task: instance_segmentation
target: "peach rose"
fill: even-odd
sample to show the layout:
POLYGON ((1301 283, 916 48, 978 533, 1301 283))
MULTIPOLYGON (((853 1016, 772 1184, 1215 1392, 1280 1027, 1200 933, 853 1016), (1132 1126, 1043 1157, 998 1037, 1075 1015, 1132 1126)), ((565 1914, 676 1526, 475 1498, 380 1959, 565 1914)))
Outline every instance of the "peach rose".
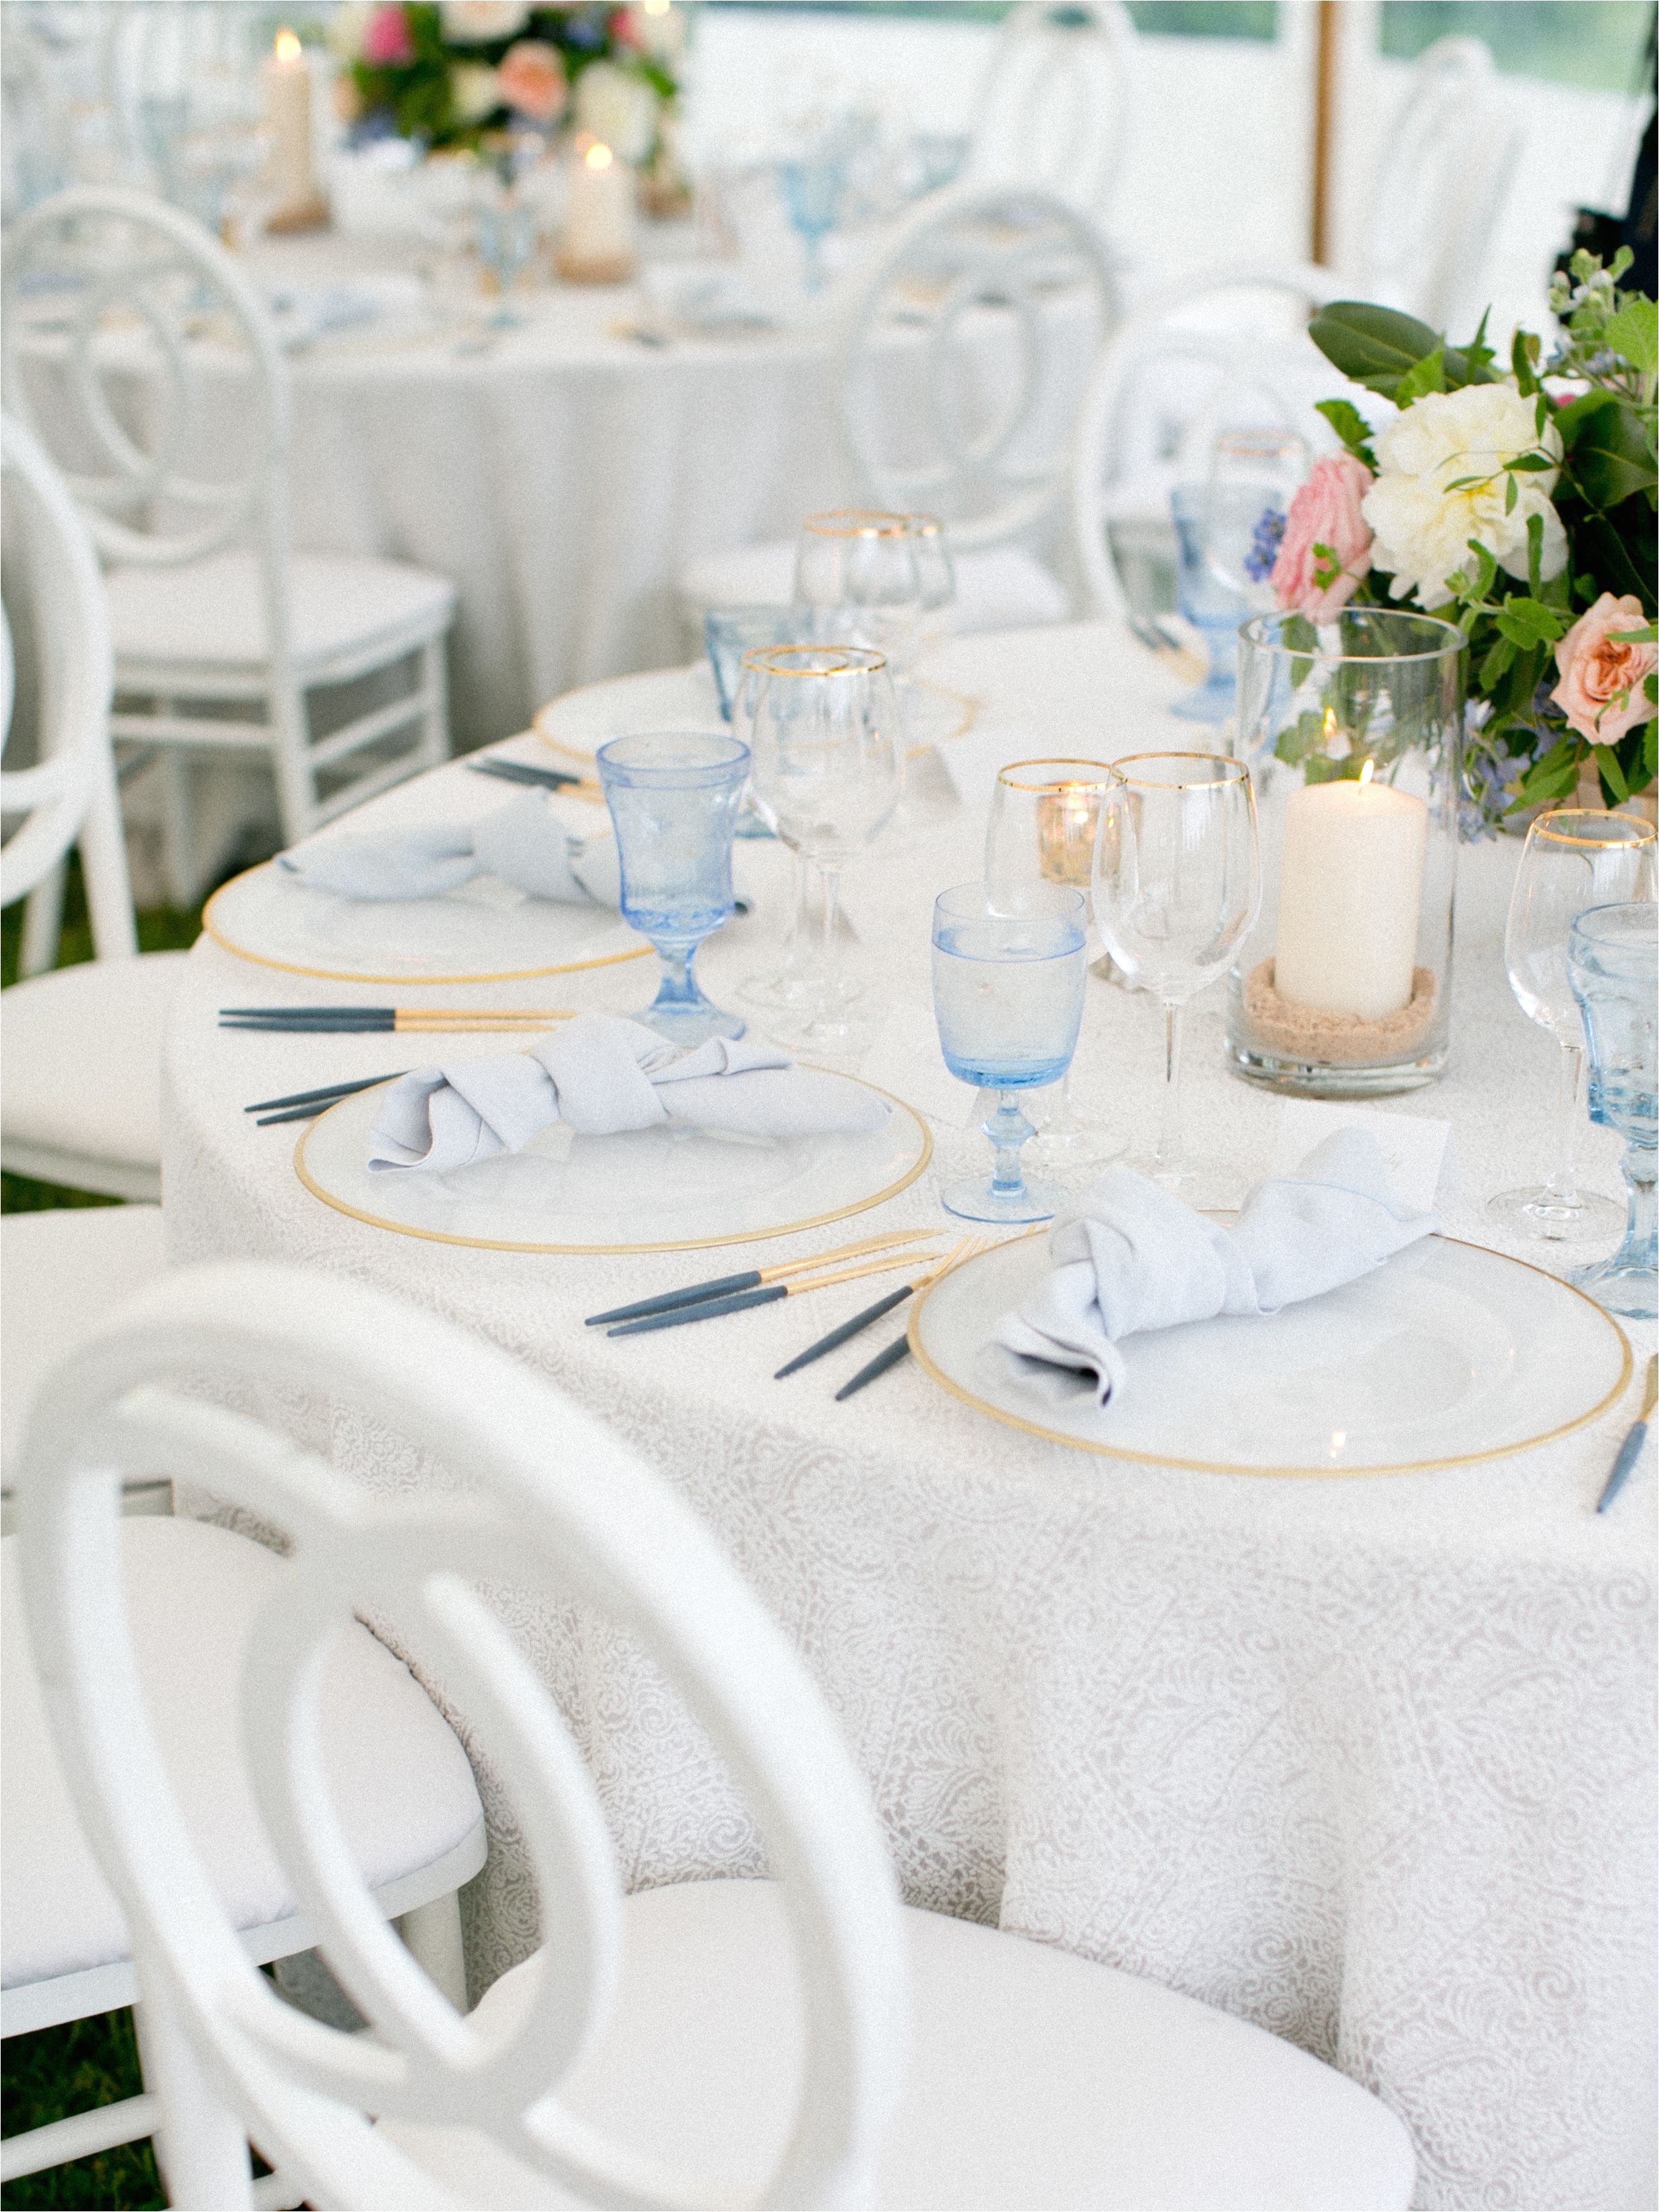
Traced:
POLYGON ((1372 473, 1355 457, 1346 453, 1319 460, 1291 501, 1271 580, 1279 605, 1318 623, 1334 619, 1369 572, 1373 535, 1361 512, 1361 502, 1373 483, 1372 473))
POLYGON ((1605 592, 1554 647, 1561 678, 1551 696, 1564 710, 1573 730, 1593 743, 1612 744, 1656 712, 1654 703, 1645 696, 1645 680, 1659 665, 1659 647, 1652 643, 1619 643, 1613 634, 1639 629, 1648 626, 1639 599, 1632 593, 1619 598, 1605 592))
POLYGON ((508 49, 498 69, 501 96, 514 111, 538 122, 552 122, 562 112, 568 97, 568 82, 562 59, 552 46, 540 40, 522 40, 508 49))

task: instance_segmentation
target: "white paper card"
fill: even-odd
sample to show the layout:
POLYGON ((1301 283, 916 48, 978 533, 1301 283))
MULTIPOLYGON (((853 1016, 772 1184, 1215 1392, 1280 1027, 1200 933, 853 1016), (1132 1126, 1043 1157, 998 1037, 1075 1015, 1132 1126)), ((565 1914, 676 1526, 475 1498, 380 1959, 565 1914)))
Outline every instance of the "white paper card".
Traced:
POLYGON ((949 1073, 943 1061, 932 1013, 914 1005, 892 1006, 858 1070, 864 1079, 898 1097, 929 1118, 952 1127, 963 1127, 977 1106, 979 1094, 975 1087, 960 1082, 949 1073))
POLYGON ((1455 1159, 1449 1121, 1326 1102, 1291 1100, 1282 1105, 1268 1171, 1270 1176, 1290 1176, 1320 1142, 1340 1128, 1363 1128, 1376 1140, 1399 1201, 1413 1212, 1426 1212, 1451 1203, 1455 1194, 1455 1159))

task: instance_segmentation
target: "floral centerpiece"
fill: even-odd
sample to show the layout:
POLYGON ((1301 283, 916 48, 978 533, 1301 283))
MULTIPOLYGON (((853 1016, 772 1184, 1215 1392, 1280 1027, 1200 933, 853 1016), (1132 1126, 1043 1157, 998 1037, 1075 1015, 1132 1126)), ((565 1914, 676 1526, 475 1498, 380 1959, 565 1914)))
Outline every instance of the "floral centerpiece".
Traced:
POLYGON ((1659 764, 1659 629, 1656 629, 1656 385, 1659 346, 1655 301, 1619 287, 1632 257, 1623 248, 1610 267, 1580 252, 1551 294, 1561 334, 1547 360, 1538 336, 1517 330, 1505 372, 1481 329, 1458 349, 1415 319, 1373 304, 1334 303, 1312 319, 1310 335, 1335 368, 1399 410, 1378 432, 1345 399, 1320 404, 1346 450, 1318 463, 1291 505, 1270 572, 1275 595, 1314 651, 1318 629, 1352 602, 1431 613, 1459 624, 1469 641, 1470 706, 1465 745, 1466 833, 1491 834, 1509 813, 1567 799, 1591 763, 1607 804, 1618 805, 1652 781, 1659 764))
POLYGON ((331 30, 331 40, 347 67, 343 83, 348 119, 371 131, 378 126, 436 149, 476 148, 489 134, 518 125, 550 130, 568 118, 629 161, 644 161, 659 142, 665 115, 676 98, 684 20, 665 0, 643 0, 640 5, 533 4, 526 0, 385 0, 339 9, 331 30))

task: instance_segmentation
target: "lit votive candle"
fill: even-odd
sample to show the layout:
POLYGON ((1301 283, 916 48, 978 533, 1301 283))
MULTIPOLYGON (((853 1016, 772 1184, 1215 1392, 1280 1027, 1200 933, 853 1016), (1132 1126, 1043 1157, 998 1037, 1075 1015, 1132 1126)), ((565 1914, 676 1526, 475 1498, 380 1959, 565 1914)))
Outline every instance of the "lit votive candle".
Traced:
POLYGON ((1046 880, 1074 886, 1085 886, 1091 882, 1093 853, 1101 807, 1101 795, 1097 787, 1078 784, 1040 793, 1036 803, 1040 871, 1046 880))
POLYGON ((1280 999, 1312 1010, 1376 1021, 1401 1011, 1412 1000, 1429 810, 1420 799, 1372 780, 1369 761, 1359 777, 1306 785, 1291 793, 1285 816, 1274 963, 1274 987, 1280 999))
POLYGON ((624 282, 634 274, 635 264, 635 181, 632 169, 600 141, 592 140, 577 152, 568 170, 566 212, 557 253, 558 273, 568 282, 607 283, 624 282))
POLYGON ((269 182, 276 206, 277 228, 284 227, 282 217, 316 220, 321 210, 313 165, 313 92, 311 64, 298 37, 289 29, 277 32, 272 53, 263 65, 264 119, 270 144, 269 182))

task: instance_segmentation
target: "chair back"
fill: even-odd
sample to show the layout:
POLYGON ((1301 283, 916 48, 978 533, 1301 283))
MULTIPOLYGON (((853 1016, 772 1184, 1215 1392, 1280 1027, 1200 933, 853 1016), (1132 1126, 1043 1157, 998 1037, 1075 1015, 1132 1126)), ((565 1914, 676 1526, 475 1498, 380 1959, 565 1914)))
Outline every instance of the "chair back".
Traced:
POLYGON ((1133 111, 1136 43, 1133 25, 1121 0, 1091 0, 1089 4, 1057 5, 1051 0, 1022 0, 1008 14, 994 45, 963 173, 975 184, 1021 182, 1050 191, 1097 221, 1103 219, 1121 170, 1133 111))
POLYGON ((1063 199, 1024 187, 965 185, 931 197, 899 225, 879 260, 854 286, 841 332, 836 373, 842 427, 868 504, 886 509, 934 513, 948 524, 953 549, 969 550, 1011 541, 1041 523, 1064 497, 1071 436, 1085 382, 1079 370, 1115 319, 1116 292, 1097 232, 1063 199))
POLYGON ((20 1473, 21 1543, 29 1628, 56 1741, 88 1835, 126 1913, 141 1989, 158 1993, 220 2098, 308 2200, 342 2207, 446 2206, 457 2203, 368 2117, 470 2127, 585 2204, 864 2203, 902 2061, 903 1946, 895 1886, 870 1798, 797 1655, 693 1514, 613 1436, 499 1350, 414 1307, 336 1278, 243 1263, 180 1271, 152 1285, 104 1322, 39 1390, 20 1473), (617 1978, 620 1887, 604 1814, 568 1729, 486 1594, 493 1588, 608 1615, 642 1644, 708 1735, 754 1810, 793 1934, 807 2021, 803 2085, 787 2149, 760 2197, 740 2197, 720 2176, 669 2174, 567 2116, 557 2091, 602 2019, 617 1978), (241 1698, 247 1771, 275 1850, 327 1960, 374 2033, 343 2035, 286 2007, 243 1953, 181 1820, 145 1712, 123 1609, 118 1524, 121 1472, 160 1463, 284 1532, 292 1568, 252 1632, 241 1698), (481 2027, 454 2012, 380 1917, 331 1810, 319 1738, 319 1671, 329 1638, 365 1609, 459 1708, 514 1806, 547 1925, 525 2002, 481 2027), (225 1411, 225 1399, 291 1408, 325 1394, 338 1427, 368 1425, 422 1453, 435 1485, 419 1496, 374 1495, 298 1445, 280 1416, 225 1411))
POLYGON ((1139 474, 1165 493, 1175 482, 1206 473, 1208 450, 1218 429, 1230 423, 1270 421, 1302 428, 1310 392, 1301 387, 1310 376, 1324 397, 1340 392, 1344 380, 1307 346, 1304 362, 1295 342, 1311 310, 1340 295, 1341 286, 1331 273, 1310 264, 1263 263, 1218 268, 1194 276, 1142 305, 1109 340, 1097 360, 1079 416, 1073 462, 1073 514, 1077 554, 1096 614, 1121 620, 1130 611, 1112 550, 1105 514, 1112 491, 1139 474), (1130 418, 1151 386, 1158 395, 1155 416, 1142 404, 1139 423, 1130 418))
MULTIPOLYGON (((118 957, 137 951, 131 890, 109 734, 112 659, 105 592, 89 535, 58 473, 35 438, 10 416, 0 416, 0 480, 4 483, 7 557, 22 572, 37 722, 37 764, 26 769, 0 770, 0 811, 15 823, 0 850, 0 904, 9 905, 44 884, 79 842, 97 956, 118 957)), ((11 627, 4 624, 4 732, 9 736, 14 701, 11 627)))

